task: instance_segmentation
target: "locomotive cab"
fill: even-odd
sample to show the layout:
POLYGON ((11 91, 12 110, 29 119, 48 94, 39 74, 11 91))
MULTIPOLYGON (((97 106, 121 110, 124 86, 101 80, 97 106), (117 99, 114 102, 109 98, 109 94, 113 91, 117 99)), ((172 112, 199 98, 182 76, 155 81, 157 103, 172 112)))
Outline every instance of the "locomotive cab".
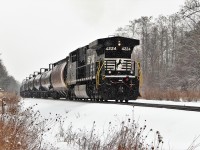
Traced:
POLYGON ((97 68, 96 83, 96 87, 101 94, 100 95, 106 100, 118 100, 123 101, 123 100, 127 101, 130 99, 136 99, 139 95, 138 65, 137 62, 131 59, 131 55, 135 46, 139 44, 139 40, 121 37, 114 37, 110 38, 100 39, 90 44, 90 48, 92 48, 96 49, 97 55, 97 68))

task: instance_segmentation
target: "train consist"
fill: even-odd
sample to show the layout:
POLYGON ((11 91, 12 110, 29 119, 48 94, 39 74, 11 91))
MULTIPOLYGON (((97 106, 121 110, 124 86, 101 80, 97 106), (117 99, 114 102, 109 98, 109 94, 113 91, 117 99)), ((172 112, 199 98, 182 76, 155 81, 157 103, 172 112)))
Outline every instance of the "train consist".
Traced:
POLYGON ((20 94, 22 97, 37 98, 47 98, 51 97, 55 99, 64 98, 72 100, 79 99, 83 100, 100 101, 115 100, 121 102, 136 99, 139 95, 139 86, 140 70, 140 66, 138 62, 131 59, 131 55, 135 46, 139 45, 139 40, 117 36, 99 39, 98 39, 83 47, 77 49, 73 51, 65 58, 55 63, 49 64, 49 68, 41 68, 39 72, 35 72, 24 80, 23 81, 20 88, 20 94))

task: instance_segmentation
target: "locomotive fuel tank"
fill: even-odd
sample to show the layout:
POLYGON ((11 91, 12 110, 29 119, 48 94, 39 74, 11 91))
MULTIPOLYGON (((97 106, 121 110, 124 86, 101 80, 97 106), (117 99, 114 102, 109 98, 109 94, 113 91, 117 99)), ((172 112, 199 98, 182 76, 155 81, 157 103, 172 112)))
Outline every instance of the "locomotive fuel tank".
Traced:
POLYGON ((67 73, 66 73, 67 71, 67 67, 66 69, 67 64, 66 61, 61 62, 63 63, 56 64, 53 68, 51 75, 51 82, 54 90, 57 91, 65 91, 67 90, 66 81, 67 73))
POLYGON ((50 82, 52 70, 49 71, 45 71, 47 72, 42 73, 41 78, 41 87, 44 89, 42 90, 48 91, 50 89, 51 85, 51 80, 50 82))
POLYGON ((75 88, 75 94, 77 98, 89 98, 89 96, 88 96, 86 91, 87 89, 86 90, 86 85, 76 85, 75 88))

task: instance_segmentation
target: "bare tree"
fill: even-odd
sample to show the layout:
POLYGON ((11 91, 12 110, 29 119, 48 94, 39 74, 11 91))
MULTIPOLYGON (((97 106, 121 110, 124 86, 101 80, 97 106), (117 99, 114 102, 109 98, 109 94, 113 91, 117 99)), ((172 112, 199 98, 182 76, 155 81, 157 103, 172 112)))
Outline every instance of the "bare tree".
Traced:
POLYGON ((147 88, 146 89, 154 87, 160 90, 172 89, 177 90, 183 91, 194 90, 200 90, 200 36, 200 4, 199 0, 187 0, 181 10, 177 13, 173 14, 169 16, 164 16, 160 15, 158 18, 154 19, 146 16, 129 22, 129 24, 119 30, 122 34, 128 37, 136 37, 140 39, 141 45, 136 49, 140 51, 137 53, 139 58, 141 59, 144 80, 144 84, 143 88, 147 88))
POLYGON ((198 29, 200 28, 199 19, 200 21, 200 4, 199 0, 187 0, 181 10, 180 13, 183 19, 188 26, 190 30, 194 30, 195 28, 198 29))

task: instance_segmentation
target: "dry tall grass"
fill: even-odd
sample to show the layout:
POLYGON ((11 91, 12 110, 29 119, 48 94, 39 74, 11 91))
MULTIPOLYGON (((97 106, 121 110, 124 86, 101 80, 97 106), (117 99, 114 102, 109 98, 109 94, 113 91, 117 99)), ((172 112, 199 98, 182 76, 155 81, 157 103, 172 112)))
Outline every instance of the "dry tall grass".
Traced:
POLYGON ((188 101, 199 101, 200 99, 200 91, 186 91, 172 90, 168 90, 164 91, 159 89, 146 89, 143 95, 142 96, 143 98, 153 100, 168 100, 181 101, 179 100, 188 101))
MULTIPOLYGON (((35 112, 33 111, 33 107, 30 107, 25 110, 21 110, 19 105, 20 99, 17 95, 8 93, 4 93, 3 98, 4 99, 6 104, 5 106, 5 110, 4 114, 2 114, 3 112, 1 108, 0 111, 0 142, 0 150, 33 150, 44 149, 42 141, 43 143, 42 136, 46 129, 47 131, 46 125, 47 121, 46 120, 42 121, 39 120, 40 115, 39 111, 35 112)), ((50 147, 52 146, 50 145, 46 145, 50 147)))
POLYGON ((105 129, 103 134, 101 136, 96 130, 96 126, 95 121, 90 131, 85 130, 81 129, 77 131, 76 132, 72 130, 72 126, 71 124, 67 130, 63 130, 62 124, 61 127, 61 131, 58 136, 62 137, 63 141, 67 144, 69 145, 73 145, 75 149, 84 150, 148 150, 152 149, 151 150, 155 149, 160 150, 162 149, 163 141, 163 139, 159 131, 155 132, 154 133, 152 129, 147 129, 146 125, 142 126, 144 127, 139 127, 139 125, 133 120, 129 119, 128 122, 122 122, 120 126, 117 129, 110 121, 108 128, 108 130, 105 129), (150 135, 152 138, 152 134, 155 139, 151 139, 149 144, 147 140, 148 139, 150 135))

